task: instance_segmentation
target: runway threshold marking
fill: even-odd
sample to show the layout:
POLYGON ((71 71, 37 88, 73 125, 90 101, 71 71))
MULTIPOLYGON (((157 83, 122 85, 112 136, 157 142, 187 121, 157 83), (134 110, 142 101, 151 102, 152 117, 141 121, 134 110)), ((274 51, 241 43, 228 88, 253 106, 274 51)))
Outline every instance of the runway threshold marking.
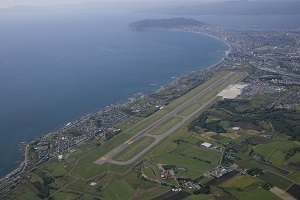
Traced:
POLYGON ((106 156, 102 157, 101 156, 100 160, 107 160, 109 158, 106 156))

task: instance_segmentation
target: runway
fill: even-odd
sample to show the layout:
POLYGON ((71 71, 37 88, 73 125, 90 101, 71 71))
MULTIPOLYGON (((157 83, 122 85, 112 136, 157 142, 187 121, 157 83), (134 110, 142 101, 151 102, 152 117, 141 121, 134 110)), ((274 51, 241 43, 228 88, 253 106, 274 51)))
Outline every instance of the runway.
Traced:
MULTIPOLYGON (((144 129, 133 136, 128 140, 122 144, 112 150, 94 162, 95 163, 101 165, 107 162, 114 164, 121 165, 125 165, 130 164, 137 160, 141 156, 143 155, 160 142, 165 138, 171 134, 181 126, 188 120, 193 117, 204 108, 212 103, 212 102, 219 97, 216 95, 206 102, 200 107, 188 116, 182 116, 178 115, 178 112, 184 109, 190 105, 194 103, 203 95, 211 91, 213 91, 214 87, 221 83, 222 83, 235 74, 234 72, 230 72, 230 73, 220 79, 208 87, 185 102, 180 105, 176 108, 154 123, 144 129), (129 160, 123 162, 114 160, 112 158, 124 150, 130 145, 131 145, 136 141, 145 136, 150 137, 155 139, 153 142, 129 160), (183 120, 178 123, 170 129, 161 135, 157 135, 149 134, 149 132, 169 119, 176 116, 177 117, 181 117, 183 120)), ((239 80, 234 81, 238 82, 239 80)))

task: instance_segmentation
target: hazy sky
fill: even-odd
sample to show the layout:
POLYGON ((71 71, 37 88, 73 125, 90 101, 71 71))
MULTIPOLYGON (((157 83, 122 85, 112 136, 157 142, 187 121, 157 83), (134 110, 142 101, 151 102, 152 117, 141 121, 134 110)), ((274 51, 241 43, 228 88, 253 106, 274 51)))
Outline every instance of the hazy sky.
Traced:
POLYGON ((58 4, 70 4, 86 2, 154 2, 152 3, 157 2, 185 2, 189 1, 196 2, 204 2, 223 1, 229 1, 227 0, 0 0, 0 8, 10 7, 20 5, 29 5, 40 6, 58 4))
MULTIPOLYGON (((28 5, 39 6, 61 4, 73 4, 87 2, 154 2, 152 3, 159 2, 183 2, 181 3, 188 2, 206 2, 225 1, 239 1, 237 0, 0 0, 0 8, 13 7, 13 6, 24 5, 28 5)), ((250 1, 300 1, 300 0, 247 0, 250 1)), ((244 1, 246 0, 242 0, 240 1, 244 1)))

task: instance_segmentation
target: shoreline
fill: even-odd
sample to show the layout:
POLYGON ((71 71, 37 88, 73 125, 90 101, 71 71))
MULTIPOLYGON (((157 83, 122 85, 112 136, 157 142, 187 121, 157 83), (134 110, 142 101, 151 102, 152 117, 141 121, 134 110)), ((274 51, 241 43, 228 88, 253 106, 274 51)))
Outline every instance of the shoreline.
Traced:
MULTIPOLYGON (((229 49, 225 51, 225 55, 216 63, 205 68, 196 70, 194 71, 185 73, 179 76, 174 80, 166 84, 160 86, 160 88, 154 92, 147 94, 142 93, 137 97, 133 96, 126 98, 125 102, 120 104, 118 103, 111 104, 103 108, 93 112, 85 114, 79 117, 75 120, 68 123, 62 125, 53 129, 54 130, 47 133, 42 134, 32 139, 28 142, 20 142, 18 146, 24 145, 25 147, 23 151, 21 151, 22 156, 21 157, 22 159, 18 167, 12 170, 8 173, 3 175, 0 180, 6 179, 8 177, 13 176, 17 173, 24 172, 26 171, 27 162, 26 157, 27 157, 26 153, 28 152, 28 147, 33 143, 40 139, 39 138, 56 134, 60 131, 65 131, 69 127, 77 124, 92 117, 97 114, 107 112, 113 109, 118 109, 123 106, 126 107, 130 103, 135 102, 144 98, 149 95, 155 94, 162 90, 169 85, 176 83, 181 78, 189 77, 193 73, 199 73, 205 71, 214 70, 214 68, 221 64, 228 56, 232 50, 231 46, 226 41, 219 37, 202 32, 187 31, 181 30, 174 30, 180 32, 186 32, 205 35, 206 36, 211 37, 220 41, 227 45, 229 49)), ((175 31, 173 30, 165 30, 168 31, 175 31)))

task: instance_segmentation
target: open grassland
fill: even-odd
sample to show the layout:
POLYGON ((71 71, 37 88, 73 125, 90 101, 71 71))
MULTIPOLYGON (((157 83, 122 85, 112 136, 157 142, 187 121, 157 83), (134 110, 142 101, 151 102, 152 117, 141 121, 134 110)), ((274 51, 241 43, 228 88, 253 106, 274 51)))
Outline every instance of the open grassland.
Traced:
POLYGON ((51 167, 49 170, 51 170, 50 173, 55 177, 62 176, 66 174, 67 174, 67 170, 60 164, 58 164, 56 165, 51 167))
POLYGON ((71 172, 71 175, 75 176, 79 176, 85 178, 90 178, 99 174, 106 173, 108 169, 108 163, 101 165, 94 164, 93 162, 110 151, 111 150, 127 140, 131 137, 131 135, 122 133, 117 136, 100 147, 90 152, 79 159, 77 164, 71 172))
POLYGON ((150 134, 157 135, 161 135, 163 134, 177 124, 182 121, 182 118, 177 117, 173 117, 163 122, 163 123, 156 127, 148 133, 150 134))
POLYGON ((279 188, 285 190, 290 186, 294 183, 293 182, 283 177, 271 172, 268 171, 258 177, 260 179, 264 181, 272 184, 273 185, 274 185, 279 188))
POLYGON ((289 174, 289 171, 286 170, 269 164, 252 159, 248 159, 243 160, 237 160, 236 163, 237 164, 242 168, 246 169, 253 168, 259 168, 272 171, 280 174, 285 175, 289 174))
POLYGON ((41 198, 37 197, 35 193, 30 191, 28 192, 27 192, 21 195, 22 198, 29 200, 41 200, 41 198))
POLYGON ((113 158, 114 160, 121 161, 126 161, 132 158, 133 157, 142 150, 149 145, 154 141, 154 138, 147 137, 143 137, 139 139, 131 144, 125 149, 114 157, 113 158))
POLYGON ((214 199, 211 195, 207 194, 200 194, 196 195, 191 195, 184 199, 189 200, 214 200, 214 199))
POLYGON ((156 185, 156 186, 143 189, 144 188, 138 188, 135 192, 133 196, 132 195, 131 200, 147 200, 152 199, 152 198, 164 193, 170 190, 170 188, 169 187, 165 187, 160 185, 156 185))
POLYGON ((78 195, 67 193, 61 192, 59 192, 54 195, 54 199, 59 199, 57 200, 64 199, 77 199, 78 197, 78 195))
POLYGON ((136 134, 137 132, 141 131, 146 128, 152 124, 156 122, 170 112, 171 111, 165 108, 158 111, 152 115, 142 120, 136 124, 132 126, 128 129, 125 130, 121 133, 126 133, 132 135, 132 134, 136 134))
POLYGON ((117 129, 118 128, 122 130, 126 130, 132 127, 139 122, 145 118, 141 117, 140 117, 133 115, 131 116, 130 117, 130 118, 121 122, 117 125, 117 129))
POLYGON ((203 105, 199 102, 194 102, 196 103, 191 104, 182 110, 177 113, 178 115, 183 116, 187 116, 189 115, 202 106, 203 105))
POLYGON ((203 173, 208 170, 209 170, 216 166, 202 161, 196 160, 195 159, 180 155, 172 153, 168 153, 170 154, 166 154, 158 156, 152 159, 154 160, 154 161, 159 163, 175 165, 179 167, 187 169, 187 171, 178 173, 180 176, 187 177, 187 178, 191 177, 193 178, 203 173))
POLYGON ((263 189, 254 189, 252 190, 246 190, 242 191, 236 190, 229 190, 230 193, 234 196, 239 199, 246 200, 281 200, 281 198, 280 198, 271 192, 267 190, 263 189))
POLYGON ((296 153, 296 154, 289 158, 290 163, 291 162, 295 162, 296 163, 300 162, 300 153, 296 153))
POLYGON ((260 181, 257 179, 247 175, 237 175, 224 182, 219 186, 221 186, 227 188, 238 188, 243 189, 249 186, 259 183, 260 181))
POLYGON ((295 148, 300 146, 300 145, 294 142, 287 140, 287 138, 274 138, 272 142, 265 144, 260 144, 256 146, 255 145, 254 152, 264 156, 264 158, 276 166, 281 165, 283 162, 285 157, 285 153, 290 149, 295 148))
POLYGON ((162 152, 160 155, 156 155, 151 159, 158 163, 175 165, 179 167, 185 168, 187 170, 184 172, 179 172, 181 176, 193 178, 216 166, 220 159, 221 153, 207 148, 195 145, 185 142, 180 142, 175 149, 169 152, 162 152))
POLYGON ((119 180, 114 181, 111 185, 110 185, 103 191, 103 195, 106 200, 118 200, 129 199, 132 195, 134 193, 134 189, 123 179, 119 180))
POLYGON ((300 183, 300 171, 296 171, 296 172, 289 174, 287 177, 299 183, 300 183))
POLYGON ((147 167, 144 167, 142 171, 144 175, 145 175, 149 178, 153 179, 157 179, 156 178, 151 168, 147 167))

